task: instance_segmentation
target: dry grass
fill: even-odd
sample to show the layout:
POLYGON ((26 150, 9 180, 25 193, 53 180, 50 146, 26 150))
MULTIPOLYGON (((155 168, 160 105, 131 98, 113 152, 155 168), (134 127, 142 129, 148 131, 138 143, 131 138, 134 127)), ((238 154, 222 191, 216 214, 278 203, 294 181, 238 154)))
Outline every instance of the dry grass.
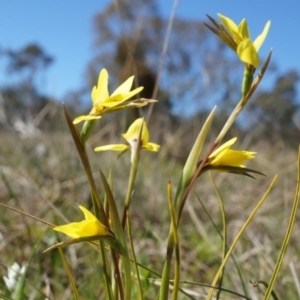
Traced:
MULTIPOLYGON (((280 144, 272 146, 263 141, 255 146, 251 145, 251 149, 259 153, 252 167, 265 173, 268 177, 257 176, 257 180, 235 175, 213 174, 218 187, 225 204, 228 226, 228 241, 231 242, 257 202, 263 194, 274 175, 279 173, 279 178, 274 189, 235 249, 234 256, 241 270, 252 299, 257 299, 258 290, 252 287, 249 281, 263 280, 268 281, 272 273, 285 232, 294 196, 296 181, 296 151, 285 148, 280 144)), ((46 134, 31 140, 22 140, 14 133, 1 132, 0 172, 2 178, 0 182, 0 202, 24 211, 52 223, 59 224, 79 218, 78 209, 79 204, 89 205, 89 191, 86 178, 74 148, 71 138, 66 134, 46 134)), ((175 188, 179 179, 181 166, 171 160, 159 159, 154 154, 143 152, 131 209, 132 226, 137 256, 139 261, 160 272, 162 268, 169 225, 169 216, 166 198, 166 181, 171 180, 175 188)), ((55 241, 56 235, 44 225, 14 212, 1 208, 1 219, 0 226, 1 276, 6 275, 6 267, 16 261, 22 265, 27 262, 35 244, 42 234, 42 240, 38 245, 27 277, 28 295, 38 294, 37 299, 42 299, 36 288, 40 289, 52 299, 71 299, 68 281, 56 250, 45 254, 41 252, 55 241)), ((184 212, 180 229, 182 262, 182 279, 198 283, 210 283, 221 261, 221 240, 196 196, 192 193, 184 212)), ((83 299, 92 299, 96 295, 101 298, 101 272, 94 271, 101 266, 95 266, 95 253, 83 245, 77 245, 65 249, 76 278, 83 299)), ((115 154, 91 154, 92 162, 96 177, 99 167, 107 174, 112 171, 117 202, 122 204, 125 196, 129 167, 126 155, 117 160, 115 154)), ((277 293, 289 299, 295 299, 297 295, 296 286, 289 264, 295 269, 295 274, 300 274, 298 238, 300 227, 297 222, 284 262, 276 288, 277 293)), ((221 221, 218 201, 208 177, 202 179, 196 186, 196 192, 216 224, 221 230, 221 221)), ((231 259, 226 268, 224 286, 242 293, 241 286, 234 263, 231 259)), ((143 270, 144 282, 149 294, 148 299, 152 299, 157 292, 157 287, 147 278, 154 276, 143 270)), ((185 285, 201 294, 205 294, 205 288, 185 285)), ((235 299, 223 293, 222 299, 235 299)), ((5 290, 1 280, 0 290, 5 290)), ((101 194, 100 179, 98 188, 101 194)))

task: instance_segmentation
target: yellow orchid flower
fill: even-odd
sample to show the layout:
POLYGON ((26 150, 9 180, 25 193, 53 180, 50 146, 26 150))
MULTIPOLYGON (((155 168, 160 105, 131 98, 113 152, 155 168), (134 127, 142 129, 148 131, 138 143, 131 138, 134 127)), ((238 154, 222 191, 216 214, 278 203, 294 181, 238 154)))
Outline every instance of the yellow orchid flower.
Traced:
POLYGON ((53 230, 64 233, 65 234, 74 239, 79 238, 97 236, 110 236, 114 237, 113 233, 96 218, 92 213, 82 206, 78 206, 84 214, 85 218, 86 219, 80 222, 75 222, 60 226, 57 226, 53 228, 53 230))
POLYGON ((237 138, 233 138, 225 143, 217 149, 210 155, 208 160, 205 166, 210 166, 214 167, 221 166, 228 166, 244 168, 245 167, 243 164, 246 160, 253 159, 255 156, 256 152, 241 151, 229 149, 236 142, 237 138))
POLYGON ((134 151, 137 149, 137 143, 141 126, 143 126, 142 128, 141 139, 141 148, 149 151, 153 151, 155 152, 159 151, 160 145, 153 143, 149 143, 149 132, 145 121, 141 118, 139 118, 133 122, 126 133, 122 134, 122 137, 129 143, 127 144, 115 144, 97 147, 93 150, 97 152, 109 150, 118 151, 125 151, 130 148, 131 148, 132 152, 132 159, 134 151))
POLYGON ((238 26, 230 19, 220 14, 218 14, 221 21, 225 27, 231 35, 233 39, 236 44, 236 52, 239 57, 244 63, 252 65, 256 68, 260 65, 260 60, 258 55, 258 51, 263 43, 266 37, 270 27, 271 23, 270 21, 267 22, 261 34, 256 38, 254 42, 251 41, 250 33, 248 27, 247 22, 244 18, 238 26))
MULTIPOLYGON (((106 69, 102 69, 99 75, 98 85, 93 87, 91 95, 93 106, 89 114, 80 116, 76 118, 73 122, 75 124, 85 121, 100 119, 102 115, 106 113, 111 110, 114 110, 118 107, 124 106, 124 108, 128 107, 134 100, 127 102, 126 101, 143 90, 143 87, 139 87, 130 92, 133 82, 135 76, 131 76, 110 95, 108 91, 108 74, 106 69)), ((140 104, 140 107, 146 104, 140 104)))
POLYGON ((216 28, 209 26, 211 25, 204 24, 217 35, 231 48, 236 52, 239 57, 241 61, 256 68, 260 65, 260 60, 258 54, 258 52, 266 37, 268 33, 271 23, 270 21, 267 22, 261 34, 252 42, 246 19, 243 19, 238 26, 229 18, 221 14, 217 14, 224 26, 224 27, 217 23, 213 18, 209 17, 211 21, 212 21, 216 28))

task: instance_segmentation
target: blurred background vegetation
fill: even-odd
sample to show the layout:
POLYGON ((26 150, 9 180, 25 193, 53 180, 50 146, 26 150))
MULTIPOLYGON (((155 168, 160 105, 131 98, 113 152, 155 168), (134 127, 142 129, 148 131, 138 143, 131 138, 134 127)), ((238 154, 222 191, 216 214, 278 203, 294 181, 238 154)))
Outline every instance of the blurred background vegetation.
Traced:
MULTIPOLYGON (((62 114, 61 103, 65 103, 71 115, 75 117, 90 109, 90 90, 96 83, 100 70, 104 67, 109 71, 111 91, 133 73, 136 77, 135 85, 144 87, 142 97, 151 98, 155 96, 159 101, 154 107, 149 124, 151 141, 162 144, 160 154, 143 153, 132 211, 138 259, 161 271, 169 220, 166 197, 166 184, 170 179, 176 186, 180 175, 180 170, 207 115, 214 105, 219 106, 210 135, 210 142, 214 139, 234 106, 239 101, 242 69, 238 61, 200 21, 175 18, 166 55, 162 54, 167 27, 170 21, 159 14, 156 0, 119 0, 118 11, 114 4, 108 4, 104 10, 96 13, 92 21, 94 30, 93 54, 86 68, 85 82, 63 99, 55 99, 45 94, 43 88, 47 72, 55 60, 55 55, 36 43, 28 43, 20 49, 1 49, 0 58, 6 65, 5 77, 12 79, 6 85, 0 85, 0 202, 10 205, 57 224, 78 217, 78 204, 89 203, 89 188, 62 114), (157 73, 160 63, 164 63, 161 72, 157 73)), ((272 74, 275 79, 268 91, 260 88, 228 135, 239 137, 240 148, 258 152, 258 157, 251 167, 271 176, 279 172, 278 185, 235 252, 247 282, 258 279, 268 280, 274 265, 288 218, 296 181, 296 152, 300 139, 300 118, 298 93, 299 69, 278 73, 274 60, 265 77, 272 74)), ((185 268, 181 277, 191 281, 209 283, 220 262, 221 241, 196 197, 192 196, 186 209, 180 234, 187 243, 181 244, 185 268)), ((116 154, 92 154, 94 146, 120 142, 120 135, 135 118, 141 116, 150 117, 149 110, 145 108, 106 116, 97 124, 97 129, 89 144, 95 173, 100 168, 107 174, 111 169, 114 176, 116 193, 121 203, 125 195, 128 173, 128 156, 116 160, 116 154)), ((1 208, 0 237, 1 265, 0 274, 5 274, 7 266, 14 261, 26 262, 39 235, 46 229, 32 220, 1 208)), ((54 233, 49 231, 42 240, 28 276, 29 285, 28 293, 42 300, 42 292, 52 299, 71 299, 68 281, 58 255, 55 251, 44 254, 40 252, 54 242, 54 233)), ((266 188, 270 178, 256 180, 220 174, 215 178, 226 203, 231 239, 266 188)), ((93 275, 93 253, 83 254, 84 248, 80 245, 65 250, 69 254, 83 299, 94 299, 95 295, 101 298, 102 292, 97 274, 93 283, 82 280, 93 275)), ((300 228, 298 223, 278 287, 282 295, 290 295, 289 299, 295 299, 297 289, 288 263, 300 273, 298 237, 300 228)), ((207 178, 197 191, 217 225, 221 225, 216 197, 207 178)), ((232 264, 225 283, 239 291, 236 270, 232 264)), ((148 278, 154 276, 145 272, 144 278, 149 290, 149 300, 158 291, 148 278)), ((5 289, 0 281, 0 290, 5 289)))
MULTIPOLYGON (((43 86, 45 85, 47 71, 55 61, 55 56, 38 44, 29 43, 20 49, 1 49, 0 58, 5 64, 6 78, 11 78, 10 83, 0 87, 0 116, 1 128, 7 130, 13 129, 17 120, 50 131, 61 130, 61 125, 57 120, 57 114, 61 114, 60 103, 64 101, 75 116, 89 109, 91 88, 95 85, 100 71, 103 67, 109 69, 111 89, 134 73, 137 85, 145 86, 141 97, 151 98, 156 91, 159 101, 154 110, 153 117, 158 126, 167 126, 165 132, 176 131, 180 128, 186 128, 187 132, 191 132, 197 123, 201 124, 202 119, 214 105, 218 105, 218 121, 214 128, 218 131, 239 97, 242 67, 234 55, 207 30, 201 21, 176 18, 173 25, 166 55, 162 57, 163 44, 169 20, 160 15, 154 0, 136 1, 119 1, 118 11, 114 3, 109 4, 103 11, 96 13, 92 21, 94 31, 93 54, 86 68, 85 82, 62 99, 54 99, 44 94, 43 86), (163 66, 158 87, 156 87, 158 66, 163 59, 163 66)), ((280 141, 296 147, 300 129, 299 106, 299 96, 296 91, 299 78, 299 70, 286 70, 283 74, 277 72, 276 62, 272 62, 272 67, 268 71, 275 79, 268 90, 261 90, 255 96, 247 110, 240 119, 235 129, 245 135, 250 132, 254 139, 265 139, 273 142, 280 141)), ((146 113, 141 111, 130 111, 131 119, 146 113)))

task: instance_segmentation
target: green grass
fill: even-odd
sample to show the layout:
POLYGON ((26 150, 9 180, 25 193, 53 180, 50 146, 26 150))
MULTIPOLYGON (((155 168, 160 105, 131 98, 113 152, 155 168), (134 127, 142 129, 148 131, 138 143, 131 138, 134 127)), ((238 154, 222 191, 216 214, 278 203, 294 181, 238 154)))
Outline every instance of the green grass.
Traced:
MULTIPOLYGON (((261 295, 258 288, 254 288, 249 282, 260 280, 269 281, 277 259, 288 221, 296 185, 296 151, 263 142, 250 148, 258 153, 257 158, 249 166, 264 173, 268 177, 256 176, 257 180, 234 175, 212 173, 224 202, 228 227, 228 240, 230 244, 259 199, 263 194, 275 174, 280 175, 275 187, 234 250, 234 256, 240 268, 251 299, 256 295, 261 295)), ((21 140, 15 133, 1 132, 0 173, 0 202, 11 206, 58 225, 66 222, 79 220, 78 205, 90 206, 91 202, 86 178, 69 135, 44 133, 41 137, 33 140, 21 140), (45 152, 38 156, 36 150, 39 144, 45 146, 45 152)), ((172 181, 174 190, 178 182, 182 166, 152 153, 142 152, 141 163, 130 210, 133 236, 137 260, 160 273, 162 269, 170 221, 167 199, 167 181, 172 181)), ((58 251, 42 252, 56 241, 57 236, 54 232, 36 221, 17 213, 0 207, 0 231, 3 237, 0 242, 1 260, 0 276, 6 275, 6 268, 16 261, 20 264, 25 264, 29 259, 33 246, 42 234, 43 237, 28 269, 25 284, 26 297, 36 295, 36 299, 44 299, 46 294, 51 299, 72 299, 68 278, 58 251)), ((179 230, 182 268, 181 279, 187 282, 210 284, 221 262, 221 240, 194 193, 192 193, 184 210, 179 230)), ((105 299, 101 266, 97 261, 97 252, 83 244, 78 244, 63 249, 73 272, 81 299, 105 299)), ((107 175, 112 170, 117 204, 124 203, 129 167, 128 158, 125 153, 118 161, 115 153, 91 154, 92 167, 95 174, 99 168, 107 175)), ((299 255, 299 226, 296 224, 275 288, 277 295, 286 299, 295 299, 299 296, 288 264, 292 263, 298 275, 300 270, 299 255)), ((221 219, 217 198, 207 175, 195 184, 195 189, 215 223, 221 231, 221 219)), ((242 293, 241 285, 234 262, 231 258, 226 266, 223 287, 242 293)), ((141 273, 145 299, 155 299, 159 288, 152 279, 156 277, 144 269, 141 273)), ((183 283, 181 286, 203 295, 207 294, 207 288, 183 283)), ((221 299, 241 299, 223 291, 221 299)), ((0 278, 0 290, 5 296, 9 294, 0 278)), ((102 194, 100 178, 97 174, 99 190, 102 194)), ((265 291, 264 287, 260 286, 261 291, 265 291)), ((181 300, 187 296, 180 295, 181 300)))

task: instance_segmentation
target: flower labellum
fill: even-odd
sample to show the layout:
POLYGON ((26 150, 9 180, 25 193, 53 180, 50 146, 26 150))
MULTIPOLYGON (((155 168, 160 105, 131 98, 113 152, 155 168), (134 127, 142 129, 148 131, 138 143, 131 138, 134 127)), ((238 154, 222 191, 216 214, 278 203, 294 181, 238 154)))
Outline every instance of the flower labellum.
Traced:
MULTIPOLYGON (((122 137, 126 140, 128 144, 116 144, 97 147, 93 150, 97 152, 109 150, 116 151, 125 151, 129 149, 129 147, 132 151, 133 154, 136 150, 138 145, 137 144, 141 127, 142 125, 141 140, 141 149, 146 149, 146 150, 155 152, 159 151, 160 145, 154 143, 150 143, 149 140, 149 132, 146 123, 143 119, 144 118, 139 118, 133 122, 126 133, 122 134, 122 137)), ((132 162, 132 157, 131 160, 132 162)))

